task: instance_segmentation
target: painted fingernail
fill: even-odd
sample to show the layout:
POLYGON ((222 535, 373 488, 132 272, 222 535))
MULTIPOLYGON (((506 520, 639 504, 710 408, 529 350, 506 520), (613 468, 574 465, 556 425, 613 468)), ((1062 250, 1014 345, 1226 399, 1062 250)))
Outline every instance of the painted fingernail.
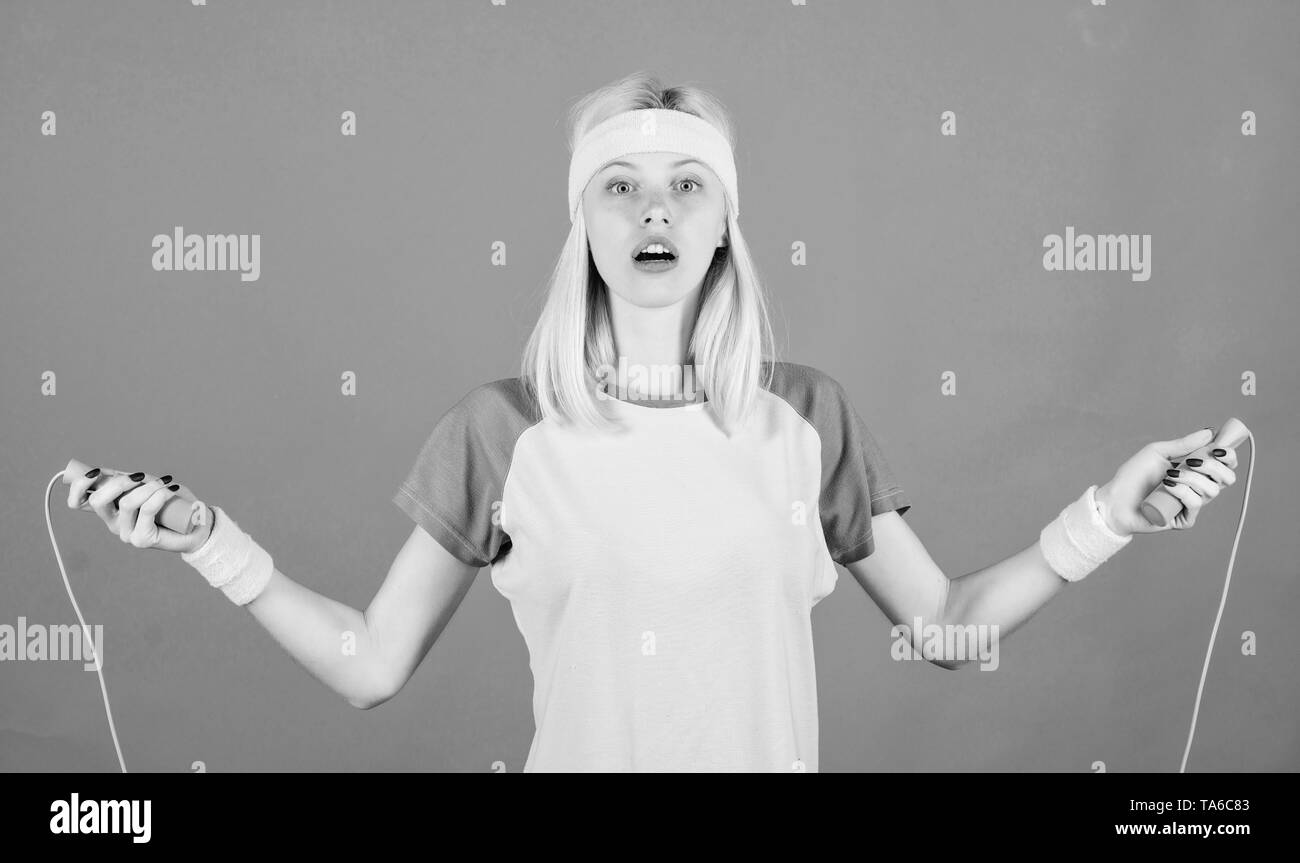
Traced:
POLYGON ((1175 467, 1177 467, 1180 463, 1180 461, 1175 461, 1171 464, 1175 467))
POLYGON ((160 478, 160 482, 164 484, 170 483, 173 477, 170 475, 165 475, 160 478))
POLYGON ((137 482, 141 480, 145 477, 145 472, 135 472, 128 477, 133 481, 137 482))
POLYGON ((1201 466, 1203 464, 1203 460, 1198 458, 1190 458, 1186 460, 1188 464, 1193 467, 1201 466))
POLYGON ((1218 457, 1222 457, 1226 455, 1226 450, 1221 448, 1217 448, 1212 451, 1212 455, 1218 457))
POLYGON ((1166 471, 1166 475, 1170 477, 1176 477, 1180 475, 1180 470, 1171 469, 1166 471))
POLYGON ((97 476, 100 472, 100 468, 95 468, 85 473, 85 478, 92 478, 97 476))
POLYGON ((172 491, 176 491, 180 488, 179 484, 173 484, 169 486, 168 485, 168 490, 172 491))
POLYGON ((1166 486, 1174 486, 1178 484, 1169 479, 1164 479, 1163 482, 1166 486))

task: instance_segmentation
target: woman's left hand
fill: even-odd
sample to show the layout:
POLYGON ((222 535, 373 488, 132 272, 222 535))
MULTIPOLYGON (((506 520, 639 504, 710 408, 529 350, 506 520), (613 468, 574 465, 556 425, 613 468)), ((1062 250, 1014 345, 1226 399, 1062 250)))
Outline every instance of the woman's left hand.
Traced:
POLYGON ((1096 495, 1110 529, 1121 536, 1185 529, 1193 526, 1202 507, 1235 481, 1236 454, 1234 448, 1224 448, 1222 457, 1207 453, 1200 464, 1180 463, 1184 456, 1208 444, 1214 437, 1213 430, 1203 429, 1182 438, 1149 443, 1122 465, 1111 480, 1097 490, 1096 495), (1141 514, 1141 504, 1150 492, 1160 486, 1184 504, 1184 508, 1165 528, 1153 524, 1141 514), (1168 478, 1174 485, 1162 484, 1168 478))

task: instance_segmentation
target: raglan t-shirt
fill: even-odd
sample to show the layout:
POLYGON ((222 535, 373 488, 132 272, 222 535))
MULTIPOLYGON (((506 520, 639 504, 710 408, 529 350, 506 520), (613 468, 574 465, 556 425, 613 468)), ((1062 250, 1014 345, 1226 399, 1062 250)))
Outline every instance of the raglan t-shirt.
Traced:
POLYGON ((508 601, 529 653, 535 732, 523 771, 678 771, 817 772, 818 720, 811 609, 835 587, 838 564, 849 564, 873 553, 872 516, 911 508, 870 431, 835 380, 813 367, 777 362, 749 420, 728 438, 704 402, 663 408, 609 398, 597 404, 621 425, 609 432, 544 419, 520 377, 491 381, 472 390, 440 418, 392 500, 457 559, 491 569, 492 583, 508 601))

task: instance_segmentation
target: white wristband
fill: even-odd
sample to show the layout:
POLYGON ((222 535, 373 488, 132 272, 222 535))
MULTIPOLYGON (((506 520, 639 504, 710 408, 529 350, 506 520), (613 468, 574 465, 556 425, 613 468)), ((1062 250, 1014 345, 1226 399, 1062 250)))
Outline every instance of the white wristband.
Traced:
POLYGON ((1049 566, 1063 578, 1072 582, 1079 581, 1132 541, 1132 535, 1122 537, 1114 533, 1106 524, 1095 496, 1097 486, 1093 485, 1088 488, 1081 497, 1063 509, 1055 520, 1040 531, 1040 546, 1049 566))
POLYGON ((272 557, 233 521, 224 511, 217 507, 209 507, 213 516, 212 530, 207 540, 195 551, 181 554, 182 560, 194 567, 213 587, 221 589, 231 601, 240 606, 246 605, 258 596, 266 586, 274 570, 272 557))

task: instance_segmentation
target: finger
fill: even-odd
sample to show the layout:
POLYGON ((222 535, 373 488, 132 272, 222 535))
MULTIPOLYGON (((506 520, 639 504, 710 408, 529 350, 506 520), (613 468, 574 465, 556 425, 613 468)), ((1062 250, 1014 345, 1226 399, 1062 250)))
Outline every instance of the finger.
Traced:
POLYGON ((102 466, 86 473, 95 473, 93 477, 82 476, 74 479, 69 495, 69 505, 74 508, 90 510, 89 501, 89 496, 105 484, 111 478, 122 474, 124 472, 102 466))
POLYGON ((179 485, 179 489, 176 491, 176 495, 189 502, 192 504, 198 500, 198 499, 188 487, 173 480, 169 484, 175 484, 179 485))
POLYGON ((152 482, 156 482, 156 478, 144 472, 136 472, 127 476, 135 483, 133 487, 129 487, 121 494, 115 502, 116 513, 114 520, 114 529, 118 534, 120 539, 125 542, 129 536, 130 530, 134 527, 136 510, 144 498, 138 493, 152 482))
POLYGON ((136 512, 147 499, 158 489, 167 485, 161 479, 146 474, 144 479, 140 480, 140 485, 124 494, 117 502, 119 513, 125 511, 136 512))
POLYGON ((130 475, 115 473, 98 485, 89 498, 88 505, 112 530, 116 531, 116 500, 121 494, 140 483, 130 479, 130 475))
POLYGON ((1206 502, 1206 498, 1193 488, 1184 480, 1170 480, 1175 483, 1171 486, 1166 483, 1163 487, 1168 492, 1183 503, 1189 514, 1198 509, 1206 502))
POLYGON ((1213 438, 1213 433, 1211 429, 1203 429, 1177 439, 1154 442, 1148 446, 1153 446, 1158 454, 1169 459, 1178 459, 1209 443, 1213 438))
POLYGON ((1224 447, 1225 452, 1225 456, 1213 456, 1213 449, 1209 455, 1234 470, 1237 468, 1237 457, 1235 448, 1228 447, 1224 447))
POLYGON ((1201 498, 1202 502, 1212 499, 1219 493, 1220 489, 1217 483, 1212 479, 1190 468, 1184 466, 1175 477, 1165 477, 1176 483, 1182 483, 1189 487, 1201 498))
POLYGON ((1164 489, 1180 501, 1184 505, 1184 510, 1177 514, 1171 522, 1172 529, 1184 529, 1191 526, 1194 522, 1195 516, 1203 502, 1199 495, 1182 483, 1175 482, 1173 486, 1164 485, 1164 489))
POLYGON ((67 504, 69 508, 75 509, 82 506, 89 491, 99 479, 103 472, 100 468, 91 468, 85 475, 74 477, 69 484, 69 488, 67 504))
POLYGON ((1199 459, 1189 459, 1183 466, 1184 472, 1195 472, 1207 476, 1221 488, 1231 485, 1235 480, 1236 476, 1233 470, 1213 457, 1207 457, 1199 460, 1201 464, 1192 464, 1199 459))
POLYGON ((137 525, 139 509, 144 502, 158 489, 164 487, 160 479, 146 476, 139 486, 125 494, 118 502, 117 526, 120 539, 124 542, 129 542, 131 534, 137 525))
POLYGON ((135 523, 135 509, 124 510, 123 505, 131 493, 148 482, 148 478, 135 481, 134 487, 130 487, 116 500, 112 528, 122 542, 126 542, 130 532, 133 528, 135 523))
MULTIPOLYGON (((138 548, 147 548, 158 544, 163 529, 156 524, 156 516, 161 509, 175 494, 160 479, 149 495, 139 506, 136 516, 135 524, 128 537, 130 544, 138 548)), ((131 495, 136 495, 146 487, 132 492, 131 495)))

